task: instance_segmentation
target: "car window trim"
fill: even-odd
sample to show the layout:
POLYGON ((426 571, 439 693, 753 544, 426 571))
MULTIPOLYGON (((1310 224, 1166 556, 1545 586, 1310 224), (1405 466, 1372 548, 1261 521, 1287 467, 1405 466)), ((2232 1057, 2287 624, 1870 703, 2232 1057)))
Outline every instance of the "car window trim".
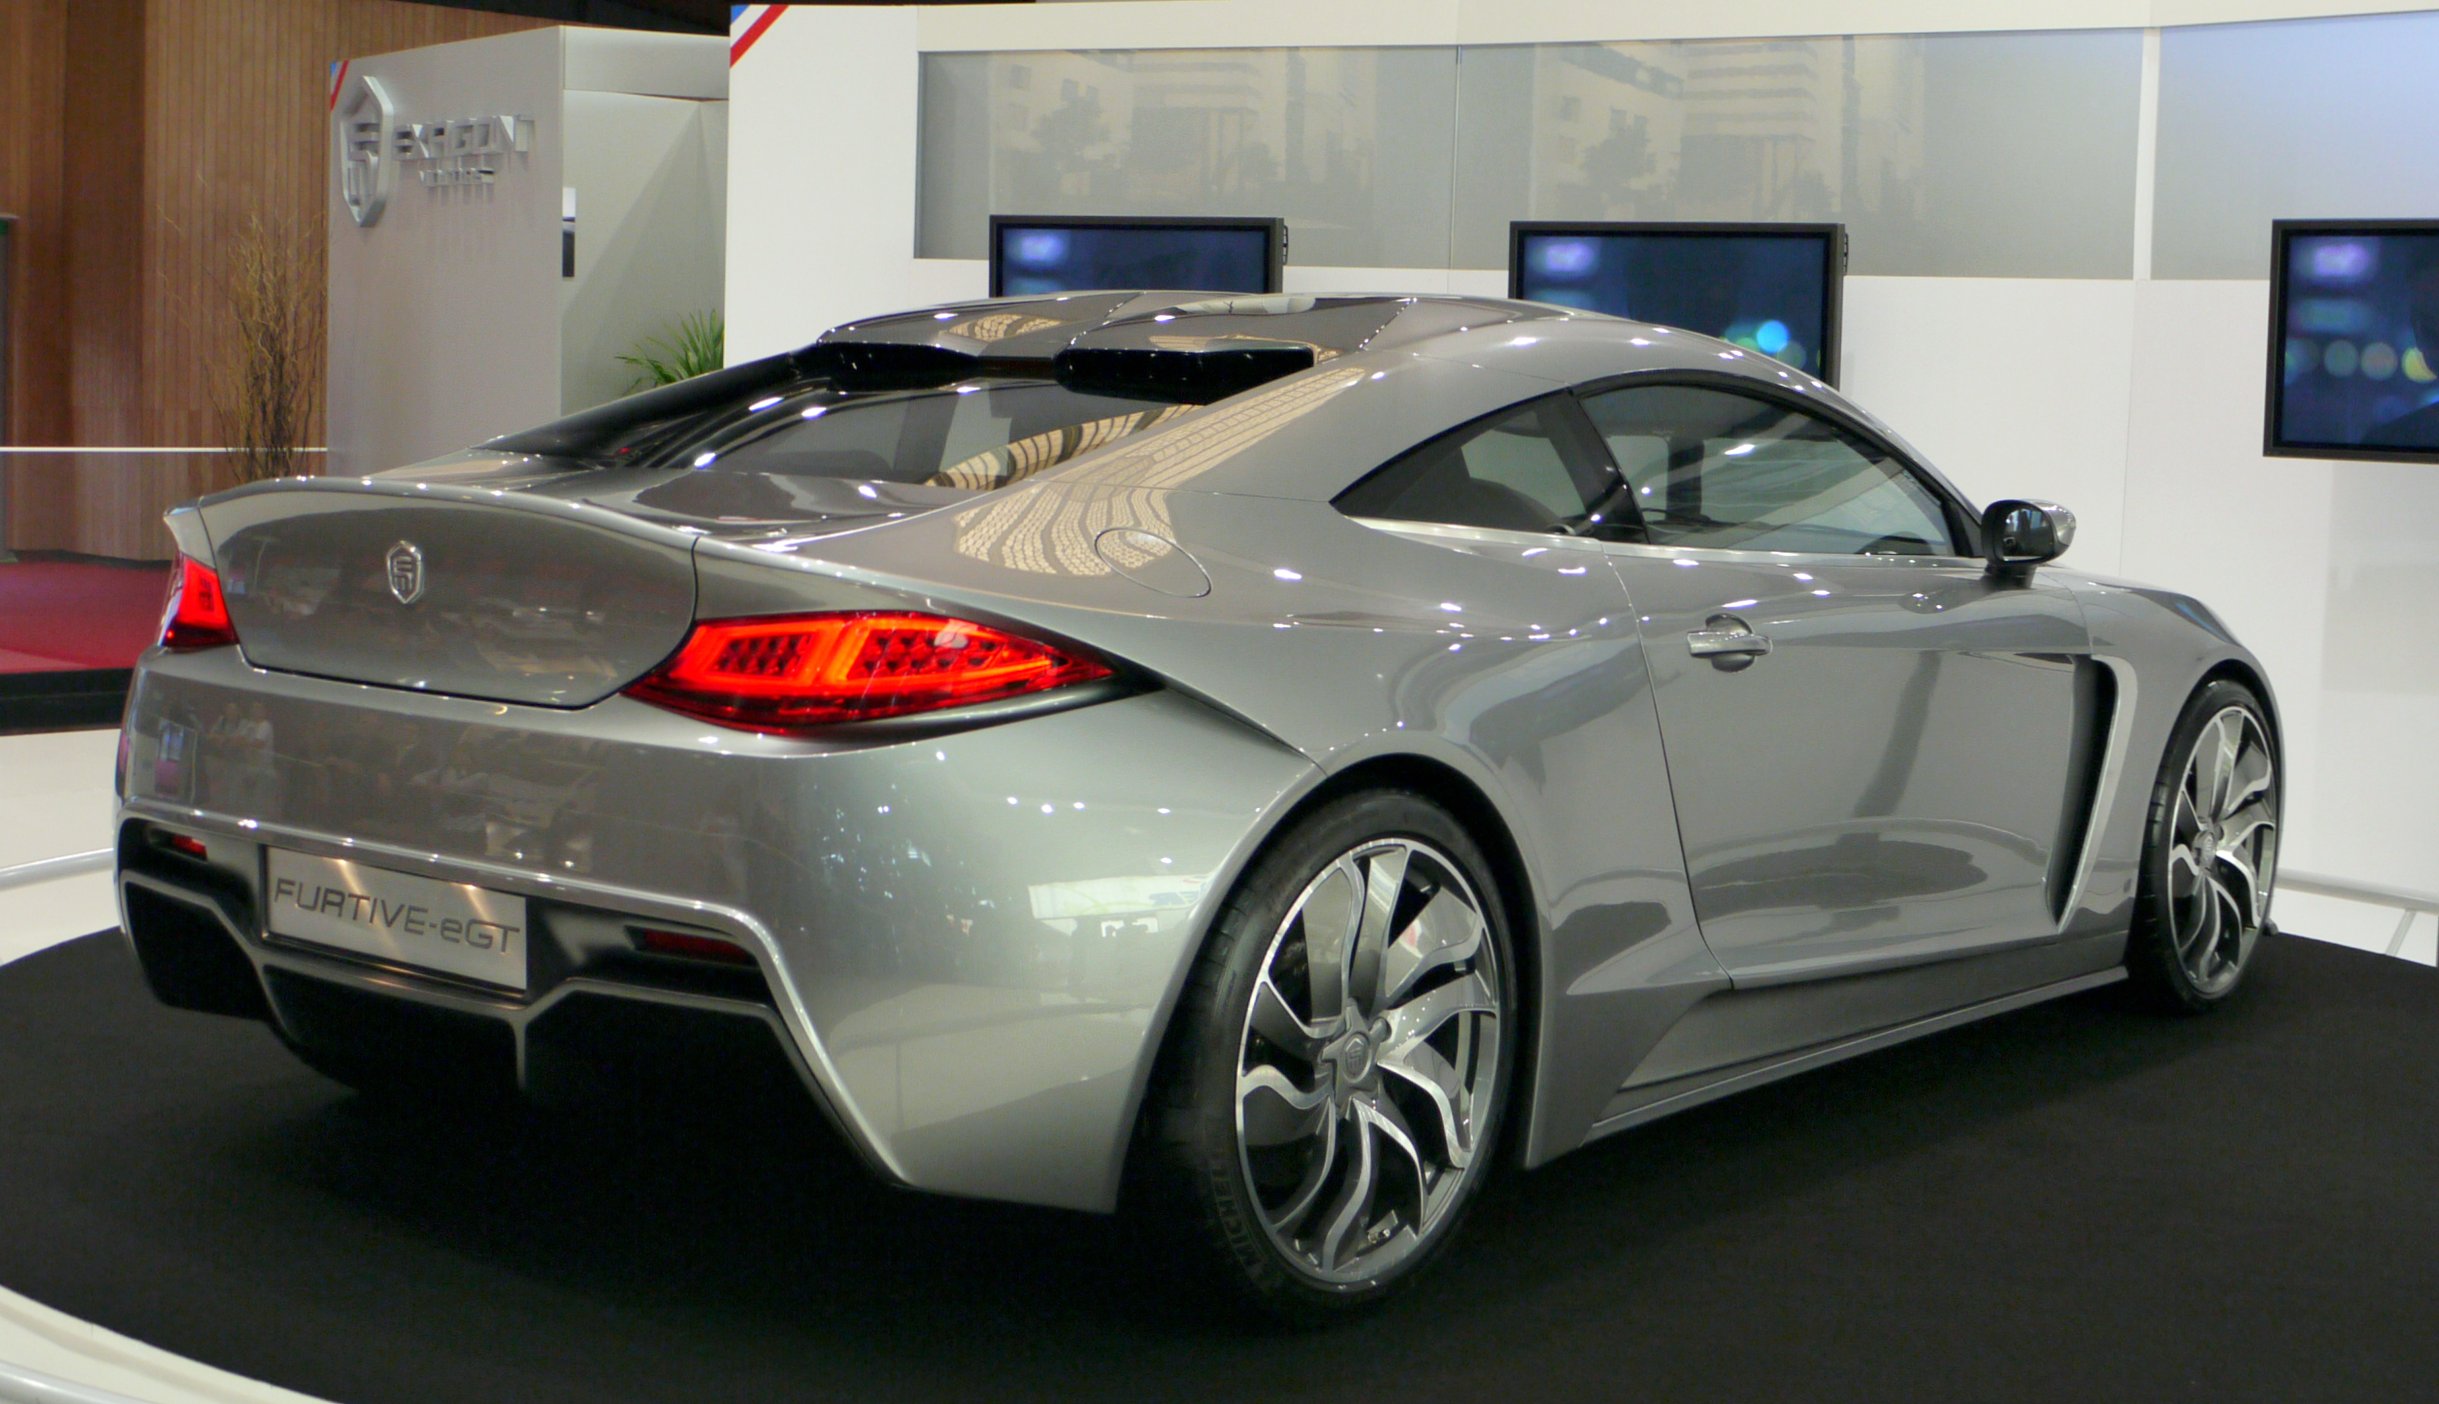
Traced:
MULTIPOLYGON (((1840 406, 1743 374, 1687 368, 1662 368, 1609 375, 1571 386, 1579 411, 1604 454, 1610 453, 1584 400, 1620 389, 1677 386, 1716 390, 1743 396, 1814 417, 1883 454, 1940 504, 1957 554, 1915 558, 1943 561, 1979 561, 1982 556, 1977 512, 1937 474, 1840 406)), ((1725 547, 1704 548, 1742 555, 1800 555, 1830 559, 1863 559, 1863 554, 1761 552, 1725 547)), ((1622 473, 1611 454, 1612 470, 1622 473)))
MULTIPOLYGON (((1499 421, 1527 412, 1543 412, 1551 427, 1551 441, 1562 454, 1581 454, 1597 465, 1605 466, 1612 477, 1623 480, 1613 458, 1571 387, 1559 386, 1500 406, 1410 445, 1343 485, 1325 501, 1352 521, 1424 521, 1428 519, 1384 518, 1350 512, 1342 505, 1344 499, 1379 476, 1392 471, 1423 454, 1469 441, 1499 421)), ((1526 532, 1513 528, 1482 527, 1463 523, 1428 523, 1447 527, 1512 532, 1520 535, 1545 537, 1562 534, 1552 531, 1526 532)), ((1633 530, 1637 536, 1644 536, 1640 516, 1635 514, 1633 530)))

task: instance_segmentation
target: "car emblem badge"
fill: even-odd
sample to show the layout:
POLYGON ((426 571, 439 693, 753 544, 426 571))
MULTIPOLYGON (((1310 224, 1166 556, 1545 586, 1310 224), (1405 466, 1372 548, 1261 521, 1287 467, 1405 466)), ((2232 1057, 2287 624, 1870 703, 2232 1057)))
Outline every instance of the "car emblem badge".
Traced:
POLYGON ((413 542, 401 540, 392 546, 386 554, 386 573, 390 592, 402 604, 412 604, 423 594, 425 584, 423 554, 413 542))

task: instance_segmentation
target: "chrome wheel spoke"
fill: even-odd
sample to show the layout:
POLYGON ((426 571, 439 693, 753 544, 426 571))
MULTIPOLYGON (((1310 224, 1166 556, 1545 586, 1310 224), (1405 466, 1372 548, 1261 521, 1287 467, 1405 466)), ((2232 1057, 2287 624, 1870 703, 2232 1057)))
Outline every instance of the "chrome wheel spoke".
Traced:
POLYGON ((1497 1013, 1497 1004, 1492 990, 1480 973, 1473 973, 1433 989, 1390 1012, 1389 1019, 1392 1031, 1387 1050, 1389 1056, 1403 1060, 1413 1046, 1428 1038, 1450 1019, 1464 1013, 1497 1013))
POLYGON ((2172 895, 2189 895, 2194 885, 2201 879, 2202 867, 2198 858, 2191 846, 2180 842, 2171 847, 2169 859, 2172 895), (2185 878, 2180 891, 2177 879, 2180 874, 2185 878))
POLYGON ((2214 873, 2209 883, 2213 918, 2212 925, 2215 949, 2223 945, 2230 934, 2247 926, 2245 906, 2224 880, 2214 873))
POLYGON ((2188 937, 2179 946, 2189 972, 2199 979, 2206 970, 2210 955, 2216 944, 2221 920, 2221 910, 2211 881, 2206 877, 2194 896, 2188 937))
POLYGON ((2267 794, 2274 778, 2274 771, 2266 751, 2249 748, 2234 772, 2234 778, 2221 814, 2231 816, 2249 803, 2267 794))
POLYGON ((1243 1143, 1251 1147, 1268 1147, 1292 1143, 1316 1134, 1328 1115, 1329 1094, 1326 1084, 1310 1090, 1300 1088, 1276 1067, 1263 1065, 1241 1075, 1237 1083, 1243 1143))
POLYGON ((2222 843, 2231 849, 2247 846, 2257 834, 2266 832, 2275 834, 2277 821, 2274 813, 2265 801, 2255 800, 2239 807, 2221 823, 2222 843))
POLYGON ((2258 926, 2262 918, 2259 882, 2250 855, 2239 849, 2227 849, 2217 855, 2217 865, 2241 884, 2241 902, 2235 891, 2228 886, 2223 878, 2214 883, 2228 899, 2246 927, 2258 926))
POLYGON ((2222 712, 2205 731, 2203 743, 2210 757, 2210 768, 2204 806, 2213 814, 2224 813, 2228 807, 2242 735, 2241 722, 2227 712, 2222 712))
POLYGON ((1355 1133, 1355 1163, 1338 1197, 1325 1213, 1325 1227, 1318 1246, 1318 1265, 1326 1272, 1340 1267, 1348 1239, 1369 1216, 1378 1182, 1378 1177, 1373 1134, 1359 1128, 1355 1133))
POLYGON ((1335 1020, 1327 1021, 1321 1029, 1305 1022, 1290 1006, 1266 972, 1257 980, 1250 1018, 1251 1028, 1272 1044, 1308 1064, 1317 1060, 1326 1036, 1325 1030, 1335 1024, 1335 1020))
POLYGON ((1366 1015, 1379 1012, 1382 966, 1397 905, 1406 885, 1409 851, 1397 846, 1372 857, 1366 876, 1365 895, 1360 924, 1350 951, 1346 987, 1350 1003, 1366 1015))
POLYGON ((1426 1181, 1427 1173, 1417 1139, 1402 1112, 1384 1096, 1372 1094, 1356 1099, 1353 1105, 1358 1118, 1370 1124, 1375 1131, 1393 1144, 1412 1165, 1418 1186, 1426 1181))
POLYGON ((1417 1042, 1383 1054, 1382 1067, 1419 1090, 1432 1104, 1440 1117, 1442 1137, 1451 1166, 1461 1168, 1471 1163, 1473 1151, 1471 1114, 1464 1082, 1452 1064, 1427 1042, 1417 1042))
POLYGON ((1324 1115, 1319 1136, 1319 1147, 1298 1184, 1275 1214, 1265 1210, 1265 1225, 1275 1234, 1289 1235, 1308 1216, 1336 1167, 1339 1141, 1337 1117, 1324 1115))
POLYGON ((1400 1004, 1421 981, 1434 972, 1474 958, 1486 929, 1482 916, 1453 891, 1444 888, 1433 895, 1411 923, 1389 945, 1383 959, 1383 990, 1380 1002, 1384 1007, 1400 1004))
MULTIPOLYGON (((1368 1124, 1377 1143, 1385 1143, 1394 1153, 1402 1171, 1410 1173, 1413 1187, 1413 1215, 1399 1226, 1400 1231, 1422 1232, 1433 1218, 1435 1174, 1427 1164, 1421 1143, 1398 1106, 1386 1096, 1375 1094, 1354 1103, 1359 1118, 1368 1124)), ((1380 1151, 1385 1159, 1391 1151, 1380 1151)))
POLYGON ((1414 839, 1382 838, 1357 845, 1320 870, 1282 921, 1252 981, 1240 1037, 1235 1112, 1240 1168, 1269 1241, 1297 1272, 1326 1283, 1346 1284, 1378 1277, 1420 1247, 1482 1166, 1476 1151, 1502 1062, 1499 953, 1478 898, 1451 860, 1414 839))
POLYGON ((1351 863, 1343 858, 1317 878, 1299 906, 1311 1011, 1316 1022, 1337 1018, 1346 1001, 1345 970, 1361 909, 1362 882, 1351 863))

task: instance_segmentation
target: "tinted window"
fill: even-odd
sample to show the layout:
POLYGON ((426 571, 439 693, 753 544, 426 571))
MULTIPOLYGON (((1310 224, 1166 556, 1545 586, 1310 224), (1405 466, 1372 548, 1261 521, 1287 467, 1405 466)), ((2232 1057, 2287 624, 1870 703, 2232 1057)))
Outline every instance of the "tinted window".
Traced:
POLYGON ((1509 411, 1437 439, 1388 464, 1339 496, 1335 505, 1350 515, 1524 531, 1543 531, 1579 524, 1614 480, 1614 473, 1591 446, 1579 443, 1567 419, 1574 411, 1561 399, 1552 398, 1509 411))
POLYGON ((1584 406, 1626 478, 1652 544, 1801 552, 1948 556, 1958 554, 1941 500, 1886 451, 1808 412, 1755 397, 1693 385, 1632 386, 1585 398, 1584 406))
POLYGON ((1191 408, 1161 401, 1082 393, 1046 380, 981 378, 944 386, 908 390, 846 393, 825 385, 763 397, 657 455, 662 464, 744 472, 853 478, 985 491, 1010 485, 1191 408))

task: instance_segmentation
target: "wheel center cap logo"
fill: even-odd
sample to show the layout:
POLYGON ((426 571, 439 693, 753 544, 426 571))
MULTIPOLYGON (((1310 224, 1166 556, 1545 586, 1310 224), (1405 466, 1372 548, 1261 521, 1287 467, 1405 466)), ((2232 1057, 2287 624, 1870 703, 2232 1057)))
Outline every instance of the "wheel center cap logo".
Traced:
POLYGON ((1374 1051, 1368 1036, 1359 1033, 1351 1037, 1343 1047, 1340 1061, 1344 1076, 1350 1082, 1359 1081, 1370 1073, 1374 1058, 1374 1051))
POLYGON ((414 543, 402 540, 391 546, 385 558, 388 589, 401 604, 412 604, 423 594, 425 586, 423 554, 414 543))

